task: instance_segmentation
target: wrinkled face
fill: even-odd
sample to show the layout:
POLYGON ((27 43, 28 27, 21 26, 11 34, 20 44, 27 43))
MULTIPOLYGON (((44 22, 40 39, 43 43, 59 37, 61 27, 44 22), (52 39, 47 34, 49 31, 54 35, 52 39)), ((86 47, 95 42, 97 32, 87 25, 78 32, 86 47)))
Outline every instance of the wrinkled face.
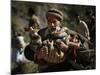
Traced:
POLYGON ((53 16, 51 16, 47 18, 48 28, 49 26, 50 31, 56 31, 60 28, 60 24, 61 24, 59 20, 55 17, 53 16))

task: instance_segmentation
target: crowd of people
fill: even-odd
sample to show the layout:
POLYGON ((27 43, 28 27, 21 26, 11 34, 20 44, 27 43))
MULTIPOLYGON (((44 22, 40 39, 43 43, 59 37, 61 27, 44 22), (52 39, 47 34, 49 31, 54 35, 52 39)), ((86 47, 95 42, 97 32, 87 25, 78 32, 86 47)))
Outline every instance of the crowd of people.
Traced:
MULTIPOLYGON (((23 48, 23 52, 26 58, 27 59, 33 62, 33 61, 39 65, 39 72, 52 72, 59 71, 76 70, 84 70, 86 69, 83 64, 78 62, 81 61, 77 58, 79 57, 77 53, 80 48, 81 50, 81 48, 85 42, 87 43, 89 43, 85 40, 86 38, 87 40, 90 41, 95 44, 95 39, 94 39, 95 35, 96 34, 92 34, 91 32, 95 33, 94 29, 89 27, 85 21, 81 20, 79 15, 75 16, 76 24, 75 31, 73 31, 66 27, 63 27, 62 23, 64 18, 62 17, 64 16, 62 12, 60 10, 53 8, 47 11, 46 15, 47 23, 47 27, 42 29, 40 29, 39 25, 40 25, 38 16, 34 14, 34 13, 30 7, 29 9, 29 13, 30 17, 29 24, 28 28, 24 28, 25 30, 25 32, 29 32, 30 39, 31 39, 29 43, 25 48, 22 47, 24 39, 21 40, 19 45, 20 47, 18 48, 22 49, 23 48), (80 40, 82 39, 84 40, 85 41, 80 40), (46 66, 45 68, 42 66, 46 66), (92 29, 94 30, 92 32, 92 29), (90 37, 93 36, 94 36, 94 37, 90 37)), ((16 37, 21 39, 20 36, 19 35, 16 37)), ((90 49, 88 48, 90 47, 86 48, 84 49, 90 49)))

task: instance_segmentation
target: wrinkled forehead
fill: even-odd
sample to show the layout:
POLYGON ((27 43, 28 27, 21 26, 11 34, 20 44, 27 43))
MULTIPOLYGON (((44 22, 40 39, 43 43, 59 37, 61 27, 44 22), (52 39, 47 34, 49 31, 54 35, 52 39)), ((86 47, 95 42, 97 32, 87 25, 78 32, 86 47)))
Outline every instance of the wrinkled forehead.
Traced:
POLYGON ((48 22, 59 21, 56 16, 49 16, 47 19, 48 22))

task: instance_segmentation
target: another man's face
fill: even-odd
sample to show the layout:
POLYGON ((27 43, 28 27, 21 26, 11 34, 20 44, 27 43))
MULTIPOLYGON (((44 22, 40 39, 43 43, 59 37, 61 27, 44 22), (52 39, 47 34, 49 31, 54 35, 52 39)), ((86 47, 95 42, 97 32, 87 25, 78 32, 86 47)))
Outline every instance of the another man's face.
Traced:
POLYGON ((53 32, 53 31, 57 31, 60 27, 60 21, 56 18, 53 16, 49 16, 51 17, 48 17, 47 21, 49 29, 53 32))

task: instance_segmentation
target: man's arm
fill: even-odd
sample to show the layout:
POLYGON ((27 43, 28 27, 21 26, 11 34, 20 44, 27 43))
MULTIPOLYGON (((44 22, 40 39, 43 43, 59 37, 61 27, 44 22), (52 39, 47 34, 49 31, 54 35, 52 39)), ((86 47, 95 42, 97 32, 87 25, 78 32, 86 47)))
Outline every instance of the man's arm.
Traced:
POLYGON ((82 22, 86 30, 85 35, 86 33, 86 37, 89 41, 90 40, 90 36, 89 31, 87 24, 83 21, 82 22))

